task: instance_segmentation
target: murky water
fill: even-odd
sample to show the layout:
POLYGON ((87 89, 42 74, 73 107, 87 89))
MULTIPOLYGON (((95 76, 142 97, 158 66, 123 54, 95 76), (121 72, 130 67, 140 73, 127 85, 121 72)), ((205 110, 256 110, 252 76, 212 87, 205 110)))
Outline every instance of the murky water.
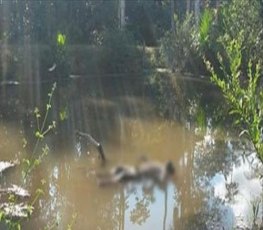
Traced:
MULTIPOLYGON (((46 227, 57 229, 65 229, 72 224, 72 229, 232 229, 236 226, 243 227, 251 227, 253 223, 253 204, 259 206, 256 221, 260 223, 262 215, 262 185, 256 173, 260 166, 251 150, 229 131, 212 128, 209 124, 204 130, 197 129, 190 122, 182 123, 160 119, 154 111, 153 106, 144 94, 143 89, 137 89, 136 93, 129 88, 127 82, 120 83, 118 89, 112 86, 93 83, 81 88, 81 82, 73 82, 71 87, 66 89, 58 88, 59 97, 55 98, 53 118, 59 120, 59 116, 64 110, 66 121, 59 121, 57 131, 49 134, 45 140, 51 151, 32 175, 29 186, 32 195, 37 188, 43 188, 44 194, 38 201, 34 212, 29 221, 22 222, 26 229, 42 229, 46 227), (176 168, 176 177, 164 187, 155 186, 150 188, 139 182, 132 184, 114 186, 102 188, 97 185, 96 173, 105 171, 116 165, 123 164, 136 165, 142 155, 149 159, 164 162, 172 159, 176 168), (96 150, 91 144, 77 138, 74 129, 89 133, 102 143, 106 154, 107 164, 102 166, 96 150)), ((12 100, 9 113, 2 115, 0 131, 0 148, 1 160, 11 160, 25 157, 23 149, 23 138, 31 139, 33 131, 29 127, 36 125, 21 108, 16 114, 12 111, 14 105, 23 104, 19 97, 12 100)), ((18 182, 21 175, 18 169, 9 172, 7 176, 1 179, 2 186, 18 182)))

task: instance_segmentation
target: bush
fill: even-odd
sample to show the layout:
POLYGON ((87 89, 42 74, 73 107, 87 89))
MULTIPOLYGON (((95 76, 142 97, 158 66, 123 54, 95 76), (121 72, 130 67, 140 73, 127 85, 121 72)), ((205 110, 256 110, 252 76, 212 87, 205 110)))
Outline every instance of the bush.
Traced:
POLYGON ((194 19, 192 15, 188 14, 183 21, 178 20, 175 16, 176 31, 168 31, 165 35, 161 40, 161 53, 164 60, 167 66, 174 71, 189 72, 194 72, 198 71, 202 69, 202 60, 198 52, 197 45, 197 32, 196 28, 194 24, 194 19))
POLYGON ((221 90, 229 106, 229 114, 233 116, 235 125, 237 125, 241 130, 240 135, 246 134, 253 144, 260 160, 263 162, 263 142, 262 133, 263 116, 262 118, 263 110, 263 93, 262 88, 259 83, 261 68, 259 61, 254 66, 252 60, 249 60, 245 73, 242 70, 242 45, 244 40, 243 31, 240 31, 236 39, 232 39, 226 35, 222 40, 222 44, 224 48, 226 58, 224 60, 219 52, 218 57, 220 66, 224 74, 224 78, 220 78, 208 61, 207 66, 212 75, 211 79, 221 90), (246 81, 243 79, 249 79, 246 81))
POLYGON ((113 30, 104 32, 100 53, 98 59, 99 62, 98 65, 100 69, 100 73, 107 74, 122 74, 141 73, 143 69, 142 60, 142 55, 136 45, 133 38, 130 34, 125 31, 113 30))
POLYGON ((249 0, 251 1, 243 0, 232 0, 231 3, 225 5, 219 13, 219 20, 218 29, 221 36, 226 34, 232 39, 236 39, 239 35, 240 31, 244 31, 243 32, 244 39, 242 45, 242 66, 243 70, 246 70, 249 60, 255 61, 260 59, 263 60, 263 45, 262 41, 263 29, 262 19, 260 13, 261 6, 260 5, 260 1, 256 0, 249 0))

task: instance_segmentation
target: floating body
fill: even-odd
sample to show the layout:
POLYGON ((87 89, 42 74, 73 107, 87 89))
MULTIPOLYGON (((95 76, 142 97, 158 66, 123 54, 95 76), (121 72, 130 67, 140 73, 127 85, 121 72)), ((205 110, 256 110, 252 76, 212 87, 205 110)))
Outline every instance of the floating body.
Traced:
POLYGON ((175 171, 174 164, 170 161, 169 160, 166 164, 162 164, 158 162, 153 162, 145 161, 147 162, 143 162, 136 167, 132 166, 126 166, 124 165, 115 167, 109 172, 103 175, 102 174, 98 175, 97 176, 98 180, 98 184, 101 186, 113 185, 114 184, 129 182, 133 181, 137 181, 146 179, 147 180, 151 180, 159 184, 160 184, 166 181, 170 176, 174 175, 175 171))

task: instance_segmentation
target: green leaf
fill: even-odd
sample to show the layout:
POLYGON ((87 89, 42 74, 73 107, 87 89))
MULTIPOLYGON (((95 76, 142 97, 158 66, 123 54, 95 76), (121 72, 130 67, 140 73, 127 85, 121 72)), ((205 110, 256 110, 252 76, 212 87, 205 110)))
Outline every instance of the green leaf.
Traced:
POLYGON ((39 113, 39 111, 38 107, 35 107, 34 113, 37 114, 39 113))
POLYGON ((40 160, 38 159, 37 158, 34 162, 34 163, 37 167, 40 163, 40 160))
POLYGON ((230 110, 229 113, 230 115, 239 114, 240 114, 240 111, 238 110, 232 109, 234 110, 230 110))
POLYGON ((60 111, 59 116, 60 116, 60 120, 63 121, 67 119, 68 117, 68 115, 67 108, 64 108, 64 109, 60 111))
POLYGON ((35 136, 40 139, 44 138, 43 134, 42 134, 38 131, 36 131, 35 136))
POLYGON ((47 104, 46 107, 47 110, 51 109, 51 104, 47 104))
POLYGON ((2 221, 5 217, 4 212, 0 211, 0 221, 2 221))
POLYGON ((27 140, 24 138, 22 139, 23 145, 22 144, 23 148, 26 148, 27 144, 27 140))
POLYGON ((32 215, 34 208, 32 205, 28 205, 27 207, 27 211, 28 215, 32 215))
POLYGON ((210 27, 211 27, 212 19, 213 19, 212 16, 212 11, 208 9, 205 9, 205 10, 201 18, 201 21, 199 29, 200 43, 202 44, 206 42, 208 40, 210 27))
POLYGON ((29 159, 23 159, 23 161, 28 167, 30 164, 30 163, 29 159))
POLYGON ((44 195, 44 191, 43 190, 38 188, 36 191, 36 194, 39 195, 44 195))
POLYGON ((66 35, 63 34, 59 32, 57 35, 57 44, 60 46, 64 46, 66 41, 66 35))

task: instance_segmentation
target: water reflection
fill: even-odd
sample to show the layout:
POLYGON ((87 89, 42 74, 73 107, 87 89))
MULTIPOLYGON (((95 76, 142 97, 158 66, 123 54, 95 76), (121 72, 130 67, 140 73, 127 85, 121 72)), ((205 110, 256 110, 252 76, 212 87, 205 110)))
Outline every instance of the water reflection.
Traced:
MULTIPOLYGON (((245 146, 244 142, 235 140, 229 135, 222 139, 222 135, 216 129, 212 135, 210 129, 210 133, 205 135, 203 140, 196 143, 195 155, 196 167, 197 184, 207 195, 209 203, 212 199, 217 199, 217 210, 211 211, 210 209, 210 217, 215 215, 217 217, 212 221, 220 223, 219 229, 224 226, 230 229, 236 226, 249 229, 253 227, 253 222, 251 219, 253 215, 252 210, 252 204, 256 199, 260 199, 262 196, 262 179, 261 182, 252 167, 251 161, 253 158, 253 164, 262 168, 256 168, 262 172, 263 168, 259 161, 256 157, 255 153, 252 153, 249 146, 245 146), (248 172, 255 175, 250 178, 246 177, 248 172), (201 165, 202 170, 199 169, 201 165)), ((259 221, 258 227, 260 224, 260 218, 262 215, 262 208, 256 217, 253 217, 259 221)), ((211 222, 206 228, 214 225, 211 222)), ((211 208, 211 203, 206 205, 211 208)), ((263 202, 257 204, 262 207, 262 203, 263 202)))
POLYGON ((141 186, 137 186, 135 190, 129 194, 128 206, 126 212, 130 215, 126 217, 126 221, 125 229, 134 229, 140 227, 140 229, 167 229, 166 227, 172 226, 173 216, 173 210, 175 202, 173 197, 176 189, 173 184, 169 184, 165 190, 161 190, 160 188, 155 187, 153 191, 149 192, 144 190, 141 186))

